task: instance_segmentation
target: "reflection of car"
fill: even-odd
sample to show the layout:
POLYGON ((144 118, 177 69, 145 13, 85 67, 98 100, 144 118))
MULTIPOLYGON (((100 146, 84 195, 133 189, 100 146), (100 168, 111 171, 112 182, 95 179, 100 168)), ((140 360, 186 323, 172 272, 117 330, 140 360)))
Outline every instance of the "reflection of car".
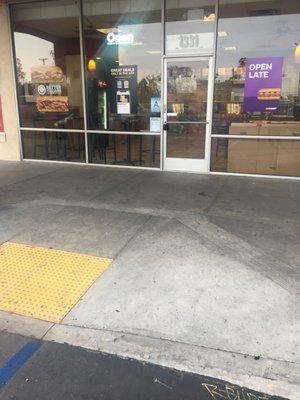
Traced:
POLYGON ((54 124, 54 127, 59 129, 60 128, 65 126, 66 124, 74 119, 74 117, 73 113, 68 114, 65 118, 64 118, 58 121, 54 124))

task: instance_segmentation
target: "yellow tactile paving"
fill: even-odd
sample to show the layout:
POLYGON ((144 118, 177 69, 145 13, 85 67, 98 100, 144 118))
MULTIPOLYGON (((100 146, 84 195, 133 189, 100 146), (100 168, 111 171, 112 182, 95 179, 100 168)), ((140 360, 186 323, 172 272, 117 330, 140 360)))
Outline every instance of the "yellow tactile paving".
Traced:
POLYGON ((37 318, 58 323, 77 302, 99 276, 105 271, 112 261, 111 259, 95 257, 81 254, 21 244, 6 242, 0 246, 0 310, 37 318))

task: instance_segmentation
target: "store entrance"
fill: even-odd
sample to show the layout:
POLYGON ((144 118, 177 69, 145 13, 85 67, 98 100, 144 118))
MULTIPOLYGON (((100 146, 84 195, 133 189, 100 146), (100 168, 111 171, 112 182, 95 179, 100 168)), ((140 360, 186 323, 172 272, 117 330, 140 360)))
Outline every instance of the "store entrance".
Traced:
POLYGON ((209 171, 209 155, 211 100, 212 61, 211 57, 185 57, 183 58, 169 58, 165 59, 164 74, 165 72, 164 109, 164 133, 165 153, 164 166, 166 170, 195 172, 204 173, 209 171))

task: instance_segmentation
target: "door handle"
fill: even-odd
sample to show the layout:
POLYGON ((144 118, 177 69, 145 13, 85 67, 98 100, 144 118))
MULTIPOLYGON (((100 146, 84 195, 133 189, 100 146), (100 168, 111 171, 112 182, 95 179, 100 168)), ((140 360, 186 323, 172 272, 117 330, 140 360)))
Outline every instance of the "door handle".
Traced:
POLYGON ((163 130, 165 131, 169 131, 169 125, 167 122, 163 124, 163 130))

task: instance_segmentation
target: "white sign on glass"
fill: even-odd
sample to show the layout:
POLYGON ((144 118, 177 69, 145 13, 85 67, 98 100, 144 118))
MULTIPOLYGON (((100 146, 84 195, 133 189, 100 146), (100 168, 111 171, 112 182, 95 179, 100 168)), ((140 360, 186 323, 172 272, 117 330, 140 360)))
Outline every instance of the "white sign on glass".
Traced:
POLYGON ((182 34, 168 35, 166 43, 167 53, 170 54, 177 54, 192 53, 196 52, 198 53, 202 52, 202 53, 211 51, 213 47, 214 36, 213 32, 207 32, 205 33, 196 33, 182 34))
POLYGON ((150 131, 153 132, 160 132, 161 130, 161 118, 159 117, 150 117, 150 131))

